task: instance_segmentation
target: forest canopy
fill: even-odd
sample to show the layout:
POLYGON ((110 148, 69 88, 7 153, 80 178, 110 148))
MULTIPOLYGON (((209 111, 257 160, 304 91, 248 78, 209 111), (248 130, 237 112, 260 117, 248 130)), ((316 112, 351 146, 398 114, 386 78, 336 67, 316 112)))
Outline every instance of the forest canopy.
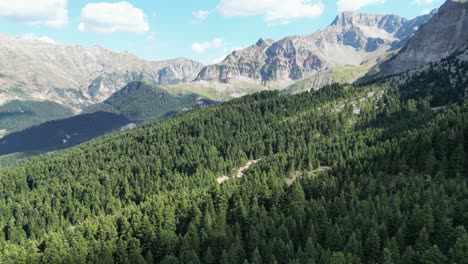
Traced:
POLYGON ((395 78, 406 78, 403 86, 397 80, 360 85, 329 85, 318 91, 285 96, 275 92, 262 92, 203 109, 184 112, 162 122, 100 138, 71 149, 31 159, 16 166, 0 170, 0 259, 2 263, 294 263, 465 263, 468 259, 468 190, 466 175, 468 171, 468 105, 465 99, 468 64, 450 58, 420 74, 404 74, 395 78), (237 170, 252 160, 260 160, 246 170, 241 178, 236 177, 237 170), (230 178, 221 184, 216 180, 223 175, 230 178), (449 76, 441 79, 433 76, 449 76))

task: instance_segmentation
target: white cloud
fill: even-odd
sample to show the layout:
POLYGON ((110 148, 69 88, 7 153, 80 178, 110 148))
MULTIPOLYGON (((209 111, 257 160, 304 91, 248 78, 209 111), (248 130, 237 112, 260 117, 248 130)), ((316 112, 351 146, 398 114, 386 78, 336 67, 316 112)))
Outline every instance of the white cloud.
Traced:
POLYGON ((22 35, 21 38, 26 39, 38 40, 51 44, 57 44, 57 42, 53 39, 49 37, 45 36, 38 36, 37 34, 33 33, 29 33, 22 35))
POLYGON ((200 23, 207 19, 210 14, 210 11, 204 10, 199 10, 192 13, 193 15, 193 22, 196 23, 200 23))
POLYGON ((192 49, 195 53, 202 54, 211 49, 226 50, 224 40, 221 38, 216 38, 211 41, 205 42, 196 42, 192 44, 192 49))
POLYGON ((134 33, 141 34, 149 31, 149 26, 144 13, 142 10, 135 7, 132 4, 125 2, 111 3, 104 2, 98 3, 91 3, 86 5, 81 12, 81 22, 78 27, 78 31, 87 32, 110 33, 119 32, 134 33))
POLYGON ((384 4, 386 0, 338 0, 337 3, 339 12, 348 11, 355 11, 361 8, 369 5, 384 4))
POLYGON ((39 4, 37 0, 0 0, 0 17, 13 21, 28 25, 39 26, 44 26, 56 28, 62 28, 66 26, 68 22, 67 0, 41 0, 39 4))
POLYGON ((323 13, 325 6, 320 2, 312 2, 308 0, 236 0, 221 0, 216 9, 222 16, 229 17, 254 16, 263 16, 266 22, 277 22, 286 23, 292 19, 318 17, 323 13))
POLYGON ((425 5, 430 4, 434 2, 434 0, 413 0, 412 3, 414 4, 421 5, 425 5))
POLYGON ((432 11, 429 9, 424 9, 421 14, 424 15, 426 15, 430 13, 432 11))

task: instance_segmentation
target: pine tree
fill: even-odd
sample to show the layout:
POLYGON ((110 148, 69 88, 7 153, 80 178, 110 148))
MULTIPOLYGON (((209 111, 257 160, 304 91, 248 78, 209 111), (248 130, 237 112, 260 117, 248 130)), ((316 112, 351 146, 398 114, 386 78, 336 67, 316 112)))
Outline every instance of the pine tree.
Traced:
POLYGON ((257 248, 256 248, 254 252, 252 257, 251 264, 262 264, 262 258, 257 248))
POLYGON ((447 263, 448 260, 446 256, 439 250, 437 246, 432 246, 424 253, 423 258, 422 258, 424 263, 431 264, 442 264, 447 263))
POLYGON ((211 249, 208 245, 208 247, 204 254, 203 259, 204 263, 208 264, 212 264, 215 263, 216 260, 212 253, 211 249))
POLYGON ((178 264, 180 263, 178 259, 178 258, 173 255, 169 255, 165 256, 163 260, 159 263, 162 264, 178 264))
POLYGON ((465 234, 461 234, 461 236, 457 239, 455 244, 452 250, 451 262, 453 263, 462 264, 468 264, 468 236, 465 232, 465 234))
POLYGON ((401 259, 401 263, 404 264, 412 264, 416 263, 416 254, 414 250, 413 250, 411 246, 408 246, 403 255, 401 259))
POLYGON ((379 259, 380 251, 380 240, 377 231, 373 227, 369 232, 369 233, 365 242, 365 255, 368 262, 375 262, 379 259))
POLYGON ((423 254, 424 252, 430 248, 429 234, 428 233, 426 228, 424 227, 421 231, 415 245, 415 249, 419 254, 423 254))
POLYGON ((388 248, 384 248, 383 253, 383 262, 381 263, 386 264, 394 264, 392 257, 392 253, 391 252, 388 248))
POLYGON ((329 263, 332 264, 350 264, 352 263, 348 263, 348 261, 345 256, 342 252, 334 252, 332 255, 329 263))

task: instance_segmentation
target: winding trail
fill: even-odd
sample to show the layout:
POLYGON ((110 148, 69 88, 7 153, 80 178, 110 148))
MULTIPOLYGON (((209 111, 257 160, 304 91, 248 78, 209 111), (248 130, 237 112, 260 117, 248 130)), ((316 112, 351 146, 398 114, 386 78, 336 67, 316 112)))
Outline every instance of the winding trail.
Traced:
POLYGON ((253 165, 259 162, 261 160, 259 159, 257 160, 252 160, 247 162, 244 166, 239 168, 236 173, 235 176, 236 177, 230 177, 225 175, 221 177, 217 178, 217 182, 220 184, 230 179, 235 178, 242 178, 244 175, 244 171, 246 171, 248 169, 253 165))

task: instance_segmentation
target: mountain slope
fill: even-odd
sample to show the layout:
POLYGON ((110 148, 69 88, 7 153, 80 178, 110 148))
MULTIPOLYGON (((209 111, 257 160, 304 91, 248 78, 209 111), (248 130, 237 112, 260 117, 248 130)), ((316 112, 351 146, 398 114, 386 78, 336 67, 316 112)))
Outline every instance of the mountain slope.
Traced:
POLYGON ((373 77, 380 77, 410 70, 441 59, 448 56, 457 51, 463 51, 468 49, 468 5, 459 1, 448 0, 441 7, 438 12, 429 22, 422 26, 401 50, 398 54, 380 65, 374 71, 369 74, 373 77))
POLYGON ((12 133, 0 139, 0 155, 5 155, 15 153, 28 153, 32 152, 36 154, 62 149, 68 148, 89 140, 119 129, 131 122, 123 116, 111 113, 99 112, 96 113, 80 115, 64 119, 47 122, 37 126, 34 126, 18 132, 12 133))
MULTIPOLYGON (((218 81, 222 83, 234 83, 250 79, 252 85, 263 85, 270 88, 283 88, 295 82, 312 76, 322 71, 329 71, 336 67, 360 66, 366 64, 370 67, 376 64, 378 60, 402 46, 410 37, 416 28, 428 21, 434 13, 410 20, 394 15, 382 15, 362 14, 351 12, 343 12, 336 17, 329 27, 309 35, 287 37, 277 42, 260 40, 254 45, 243 50, 235 51, 227 56, 225 60, 218 64, 204 67, 195 81, 208 81, 207 86, 214 85, 212 81, 218 81)), ((220 85, 220 90, 224 86, 220 85)))
MULTIPOLYGON (((75 116, 50 122, 42 123, 40 119, 34 119, 37 123, 32 127, 7 135, 0 139, 0 156, 15 153, 21 153, 28 156, 36 155, 46 152, 71 147, 89 140, 120 129, 133 128, 137 125, 169 117, 181 111, 205 107, 216 103, 215 101, 204 99, 194 94, 175 96, 162 89, 143 82, 133 82, 115 93, 103 103, 96 104, 86 108, 82 114, 75 116)), ((11 105, 15 104, 24 105, 24 101, 6 104, 11 105)))
POLYGON ((38 40, 26 39, 0 34, 0 104, 12 99, 31 100, 47 100, 78 109, 94 103, 101 102, 131 81, 145 80, 150 83, 161 85, 172 84, 192 80, 204 65, 197 62, 182 58, 157 62, 151 62, 140 59, 129 53, 118 53, 109 51, 99 46, 95 46, 88 48, 76 45, 57 45, 44 42, 38 40))
MULTIPOLYGON (((291 96, 280 96, 278 92, 265 92, 234 100, 211 108, 185 113, 162 123, 154 124, 102 138, 69 150, 38 158, 0 171, 0 211, 1 263, 16 263, 26 259, 31 263, 320 263, 461 263, 467 258, 468 237, 466 230, 468 221, 466 197, 468 187, 467 172, 468 105, 463 97, 439 110, 432 110, 428 99, 434 95, 419 92, 434 81, 431 73, 410 80, 420 85, 392 88, 374 83, 366 87, 335 85, 314 91, 291 96), (251 164, 241 178, 227 180, 220 185, 216 180, 223 175, 234 176, 247 165, 251 164), (403 98, 398 91, 408 92, 403 98)), ((460 63, 453 61, 448 69, 438 71, 436 75, 446 75, 460 63)), ((447 81, 438 92, 458 86, 447 81)))
POLYGON ((213 101, 205 99, 195 94, 173 95, 161 88, 142 82, 132 82, 114 94, 102 103, 90 106, 83 112, 88 113, 102 111, 116 113, 124 116, 133 122, 139 123, 157 120, 182 110, 202 107, 216 103, 213 101))
MULTIPOLYGON (((42 101, 44 102, 36 101, 21 101, 15 100, 0 106, 0 131, 4 131, 4 133, 9 133, 18 131, 28 127, 40 124, 48 121, 66 118, 73 116, 74 114, 71 110, 53 102, 42 101)), ((0 132, 0 137, 2 136, 0 132)))

